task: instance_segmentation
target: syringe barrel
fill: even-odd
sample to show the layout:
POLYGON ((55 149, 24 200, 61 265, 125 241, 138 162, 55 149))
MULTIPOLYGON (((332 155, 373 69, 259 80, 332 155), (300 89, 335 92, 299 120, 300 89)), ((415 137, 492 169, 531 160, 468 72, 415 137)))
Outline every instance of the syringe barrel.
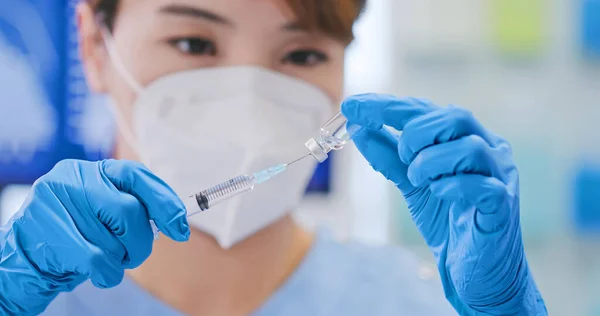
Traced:
MULTIPOLYGON (((217 204, 234 196, 253 190, 256 183, 256 179, 254 176, 246 175, 241 175, 224 182, 191 196, 195 198, 200 210, 188 211, 187 217, 194 215, 203 211, 207 210, 217 204)), ((158 239, 158 234, 159 230, 153 220, 150 220, 150 224, 154 233, 154 239, 158 239)))
POLYGON ((254 177, 249 175, 242 175, 219 184, 196 194, 195 197, 199 207, 203 211, 208 209, 219 203, 232 197, 253 190, 256 181, 254 177))
POLYGON ((357 133, 362 129, 362 127, 348 122, 347 118, 340 112, 338 112, 321 127, 319 135, 316 139, 313 138, 306 142, 305 146, 307 147, 313 156, 320 162, 322 162, 327 159, 328 153, 332 150, 338 150, 344 147, 352 138, 357 133))

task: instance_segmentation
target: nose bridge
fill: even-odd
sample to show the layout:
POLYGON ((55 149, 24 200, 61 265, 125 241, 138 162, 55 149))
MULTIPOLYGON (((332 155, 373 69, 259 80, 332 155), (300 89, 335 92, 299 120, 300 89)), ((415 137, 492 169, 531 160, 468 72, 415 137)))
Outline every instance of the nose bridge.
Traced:
POLYGON ((274 69, 277 62, 273 53, 270 49, 268 45, 264 45, 258 42, 257 39, 246 39, 238 38, 236 39, 232 39, 229 46, 220 61, 221 66, 245 66, 249 65, 253 66, 257 66, 269 69, 274 69))

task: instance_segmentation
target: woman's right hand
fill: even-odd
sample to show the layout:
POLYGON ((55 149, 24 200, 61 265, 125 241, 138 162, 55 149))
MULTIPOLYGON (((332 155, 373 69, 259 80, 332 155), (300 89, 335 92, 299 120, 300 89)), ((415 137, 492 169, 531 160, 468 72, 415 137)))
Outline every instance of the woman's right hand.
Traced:
POLYGON ((120 160, 107 160, 96 162, 66 160, 59 163, 47 174, 36 181, 27 199, 17 214, 4 226, 0 228, 0 314, 40 314, 60 292, 69 291, 89 278, 95 286, 102 288, 114 287, 122 281, 125 269, 135 268, 148 258, 152 250, 153 232, 149 222, 151 218, 163 234, 176 241, 186 241, 190 234, 184 205, 171 188, 139 163, 120 160))

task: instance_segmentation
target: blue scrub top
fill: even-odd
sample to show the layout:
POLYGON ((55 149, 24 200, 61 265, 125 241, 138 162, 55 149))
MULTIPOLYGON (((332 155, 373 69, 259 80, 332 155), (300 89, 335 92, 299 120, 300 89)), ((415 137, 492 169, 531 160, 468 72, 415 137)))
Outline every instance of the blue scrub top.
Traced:
MULTIPOLYGON (((306 315, 382 315, 433 315, 440 316, 457 314, 445 298, 439 277, 435 276, 429 279, 420 278, 418 272, 424 267, 415 256, 401 249, 388 246, 375 248, 353 243, 337 243, 327 232, 320 232, 314 244, 298 268, 281 288, 272 295, 252 316, 287 315, 285 316, 306 315)), ((63 293, 57 297, 42 315, 49 316, 90 315, 111 315, 115 316, 150 315, 178 316, 183 314, 166 305, 135 284, 132 280, 126 278, 119 286, 109 289, 97 289, 89 281, 83 284, 70 293, 63 293)))

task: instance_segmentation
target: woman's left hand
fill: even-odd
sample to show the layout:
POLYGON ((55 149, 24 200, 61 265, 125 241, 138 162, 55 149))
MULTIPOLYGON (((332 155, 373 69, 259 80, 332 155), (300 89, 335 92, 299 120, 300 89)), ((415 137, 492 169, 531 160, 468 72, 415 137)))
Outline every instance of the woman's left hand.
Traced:
POLYGON ((474 315, 482 313, 497 315, 547 315, 546 308, 532 276, 524 253, 519 218, 519 180, 509 144, 505 140, 489 131, 478 122, 469 111, 455 106, 440 107, 421 99, 399 99, 387 95, 368 94, 350 97, 342 103, 342 112, 351 123, 365 127, 352 138, 357 147, 374 169, 396 184, 406 199, 412 218, 435 257, 447 298, 461 315, 474 315), (400 136, 393 135, 385 129, 384 125, 403 131, 400 136))

